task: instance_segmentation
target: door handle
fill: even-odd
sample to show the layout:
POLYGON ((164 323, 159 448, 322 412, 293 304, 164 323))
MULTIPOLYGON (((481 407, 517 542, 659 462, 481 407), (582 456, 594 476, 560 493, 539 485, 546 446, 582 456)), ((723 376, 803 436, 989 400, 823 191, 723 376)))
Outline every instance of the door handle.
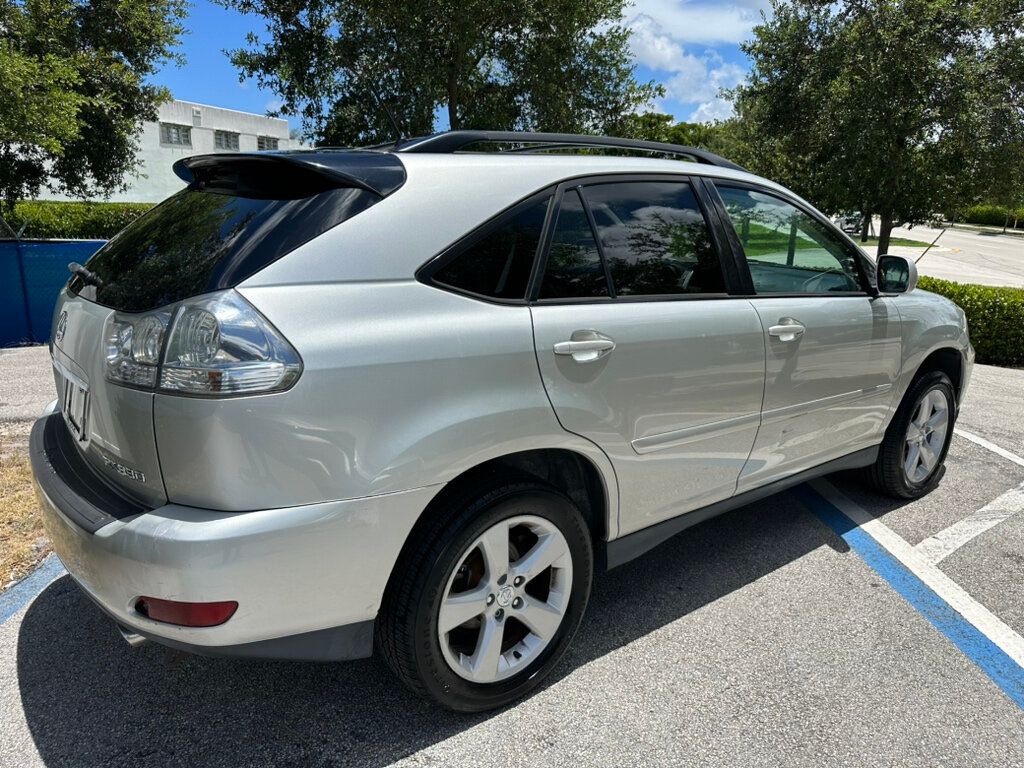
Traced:
POLYGON ((593 362, 604 357, 614 350, 616 345, 612 339, 598 332, 591 330, 577 330, 572 333, 571 340, 555 343, 553 350, 556 355, 564 355, 571 356, 574 361, 581 363, 593 362))
POLYGON ((805 332, 805 326, 793 318, 781 318, 778 325, 769 326, 768 333, 769 335, 778 339, 783 342, 787 342, 794 341, 805 332))

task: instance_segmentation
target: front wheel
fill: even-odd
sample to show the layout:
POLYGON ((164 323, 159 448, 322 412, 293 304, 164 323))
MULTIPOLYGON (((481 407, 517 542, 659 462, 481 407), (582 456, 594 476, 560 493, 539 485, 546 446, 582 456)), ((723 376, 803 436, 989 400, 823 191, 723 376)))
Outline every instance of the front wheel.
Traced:
POLYGON ((956 398, 952 382, 944 372, 934 371, 923 375, 912 384, 887 431, 875 463, 868 471, 869 479, 876 488, 896 498, 913 499, 925 495, 938 484, 945 472, 944 464, 953 432, 956 414, 956 398))
POLYGON ((453 710, 471 712, 497 708, 520 698, 539 684, 565 651, 581 620, 589 595, 594 563, 589 531, 579 511, 568 498, 543 484, 522 481, 470 496, 436 518, 422 548, 415 548, 399 565, 378 621, 378 645, 391 668, 415 692, 453 710))

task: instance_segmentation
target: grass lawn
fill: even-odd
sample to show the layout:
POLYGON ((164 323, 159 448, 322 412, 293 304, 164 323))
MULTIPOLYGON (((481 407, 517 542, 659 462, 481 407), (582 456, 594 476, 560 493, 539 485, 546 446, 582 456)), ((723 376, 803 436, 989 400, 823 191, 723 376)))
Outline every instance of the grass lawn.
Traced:
POLYGON ((50 552, 38 508, 37 501, 32 484, 30 462, 26 455, 21 451, 8 455, 0 454, 0 592, 28 574, 50 552))
MULTIPOLYGON (((900 246, 920 248, 927 248, 931 243, 929 242, 905 238, 890 237, 890 246, 900 246)), ((861 242, 860 236, 853 236, 854 241, 863 248, 873 247, 877 248, 878 242, 878 237, 869 237, 866 242, 861 242)))

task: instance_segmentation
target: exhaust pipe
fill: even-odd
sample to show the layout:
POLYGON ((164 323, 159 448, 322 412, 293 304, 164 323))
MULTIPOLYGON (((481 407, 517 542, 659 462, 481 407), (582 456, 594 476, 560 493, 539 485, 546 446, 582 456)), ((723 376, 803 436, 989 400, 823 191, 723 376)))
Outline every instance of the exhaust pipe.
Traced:
POLYGON ((136 648, 143 646, 148 642, 147 638, 137 633, 132 632, 123 626, 119 624, 117 626, 120 633, 124 639, 131 647, 136 648))

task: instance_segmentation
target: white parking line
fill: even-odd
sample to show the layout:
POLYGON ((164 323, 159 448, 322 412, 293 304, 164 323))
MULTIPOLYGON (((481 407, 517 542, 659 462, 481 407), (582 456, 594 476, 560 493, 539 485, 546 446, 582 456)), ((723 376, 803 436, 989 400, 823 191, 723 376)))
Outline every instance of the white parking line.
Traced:
POLYGON ((991 451, 1021 466, 1024 466, 1024 458, 1005 449, 979 436, 965 430, 959 428, 955 428, 954 433, 991 451))
POLYGON ((927 561, 933 564, 940 562, 974 538, 1004 521, 1017 512, 1024 510, 1024 483, 1022 485, 1006 492, 968 517, 921 542, 915 548, 927 561))
POLYGON ((835 507, 861 530, 868 535, 970 624, 1002 651, 1020 667, 1024 667, 1024 639, 971 596, 937 567, 928 561, 905 540, 825 480, 813 480, 810 484, 813 489, 835 507))

